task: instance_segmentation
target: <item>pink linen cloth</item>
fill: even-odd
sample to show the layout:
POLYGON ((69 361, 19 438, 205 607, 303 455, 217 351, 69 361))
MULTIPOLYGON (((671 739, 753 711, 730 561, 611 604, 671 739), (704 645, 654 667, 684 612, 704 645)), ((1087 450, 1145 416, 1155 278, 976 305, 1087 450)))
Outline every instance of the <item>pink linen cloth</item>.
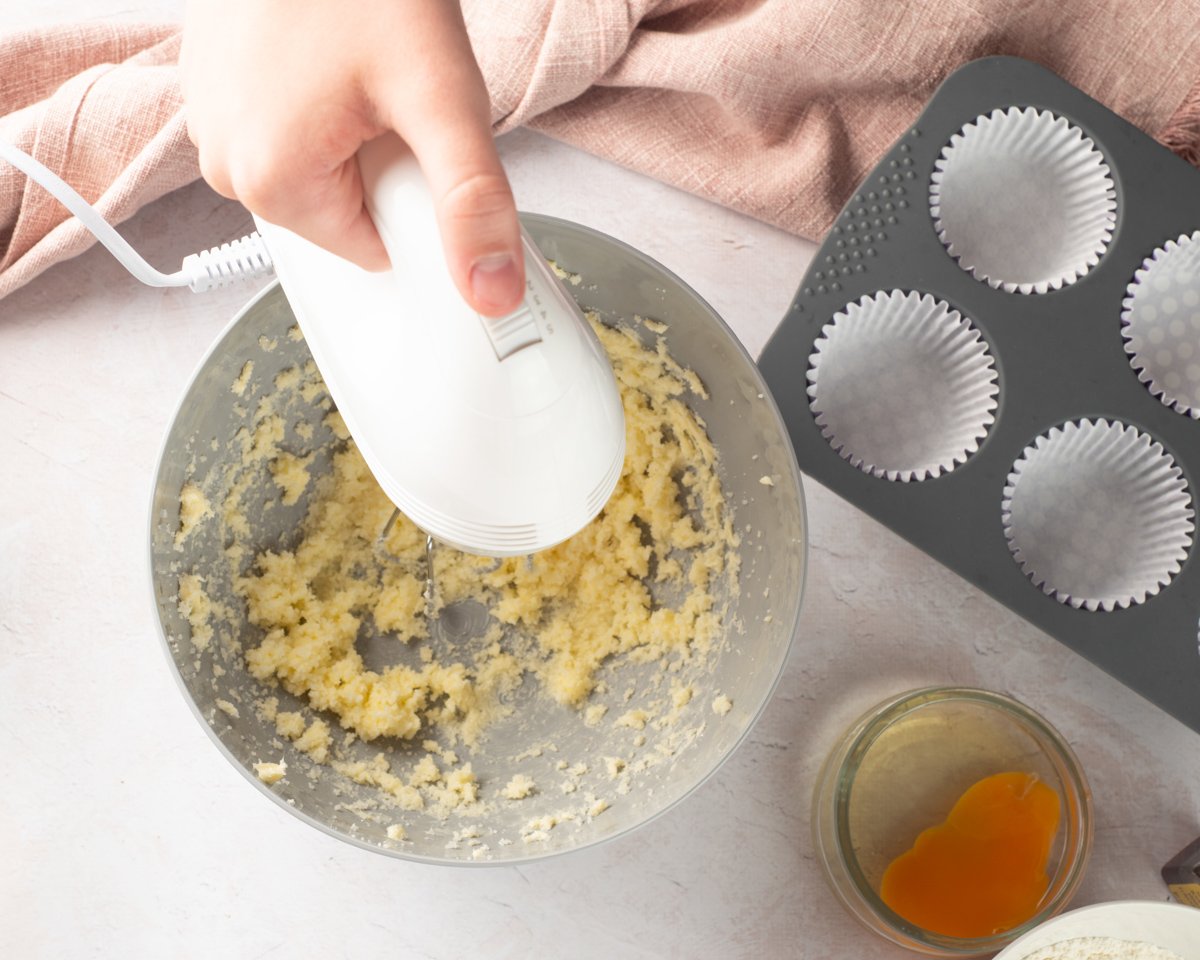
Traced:
MULTIPOLYGON (((462 0, 472 42, 489 88, 497 133, 523 125, 803 236, 819 237, 876 159, 913 119, 940 81, 958 65, 990 53, 1016 55, 1039 61, 1194 163, 1200 156, 1200 0, 1152 0, 1135 8, 1124 0, 717 0, 462 0)), ((0 41, 0 134, 58 172, 116 224, 146 203, 199 177, 196 152, 188 139, 175 68, 180 43, 178 25, 85 24, 20 34, 0 41)), ((53 199, 14 170, 0 163, 0 297, 91 244, 91 238, 53 199)))

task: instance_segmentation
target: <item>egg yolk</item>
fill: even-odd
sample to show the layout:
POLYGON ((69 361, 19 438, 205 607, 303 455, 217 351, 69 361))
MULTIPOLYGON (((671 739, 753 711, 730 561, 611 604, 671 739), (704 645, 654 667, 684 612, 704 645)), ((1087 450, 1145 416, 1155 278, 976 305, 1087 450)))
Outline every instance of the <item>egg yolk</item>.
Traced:
POLYGON ((894 859, 883 875, 880 893, 884 902, 901 917, 927 931, 960 938, 984 937, 1008 930, 1034 916, 1050 883, 1045 869, 1060 820, 1060 796, 1032 773, 1004 772, 977 781, 958 800, 943 823, 920 833, 911 849, 894 859))

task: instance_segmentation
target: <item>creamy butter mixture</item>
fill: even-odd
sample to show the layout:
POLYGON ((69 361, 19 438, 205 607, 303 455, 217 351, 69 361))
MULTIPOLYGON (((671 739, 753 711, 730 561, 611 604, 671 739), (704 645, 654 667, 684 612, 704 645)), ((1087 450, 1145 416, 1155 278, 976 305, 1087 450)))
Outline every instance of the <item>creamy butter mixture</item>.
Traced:
MULTIPOLYGON (((689 392, 704 395, 701 382, 671 358, 661 338, 649 349, 631 331, 592 322, 613 362, 627 417, 627 453, 623 476, 600 517, 569 541, 532 557, 493 561, 441 547, 433 551, 437 610, 471 600, 491 613, 486 628, 452 657, 434 655, 427 616, 425 535, 393 508, 373 479, 335 410, 325 420, 341 441, 327 473, 309 476, 313 455, 280 450, 285 421, 264 397, 255 429, 238 435, 243 466, 266 463, 284 505, 309 499, 295 549, 260 552, 250 540, 248 471, 230 473, 220 512, 235 593, 264 638, 243 653, 247 669, 264 686, 257 712, 311 759, 358 783, 378 787, 395 807, 446 811, 478 804, 481 786, 468 763, 438 740, 472 751, 485 740, 488 726, 512 711, 505 701, 522 682, 532 682, 578 723, 643 729, 650 721, 669 723, 693 698, 692 686, 673 680, 661 716, 640 707, 606 718, 607 706, 589 702, 605 664, 659 663, 664 676, 708 653, 725 628, 717 599, 737 591, 738 544, 717 472, 717 455, 701 421, 684 400, 689 392), (339 749, 333 724, 342 729, 345 743, 390 738, 424 743, 405 768, 383 751, 368 760, 351 759, 339 749), (364 629, 416 653, 382 669, 369 669, 357 647, 364 629), (271 692, 278 685, 322 715, 281 710, 271 692)), ((192 624, 194 645, 201 651, 212 645, 214 605, 205 594, 200 571, 180 576, 180 609, 192 624)), ((214 509, 191 483, 182 490, 180 542, 214 509)), ((276 389, 301 392, 309 403, 322 390, 312 367, 279 374, 276 389)), ((591 796, 583 812, 549 815, 530 823, 524 838, 543 836, 557 820, 602 814, 609 801, 591 796)), ((493 786, 495 796, 518 802, 541 791, 530 779, 517 774, 493 786)), ((263 781, 276 782, 287 774, 286 765, 263 761, 258 772, 263 781)), ((624 761, 610 758, 612 777, 627 776, 624 761)), ((718 696, 711 711, 728 713, 729 699, 718 696)), ((571 769, 565 762, 564 794, 572 791, 571 769)), ((234 389, 242 397, 248 376, 245 370, 234 389)), ((398 824, 388 835, 400 840, 404 828, 398 824)))

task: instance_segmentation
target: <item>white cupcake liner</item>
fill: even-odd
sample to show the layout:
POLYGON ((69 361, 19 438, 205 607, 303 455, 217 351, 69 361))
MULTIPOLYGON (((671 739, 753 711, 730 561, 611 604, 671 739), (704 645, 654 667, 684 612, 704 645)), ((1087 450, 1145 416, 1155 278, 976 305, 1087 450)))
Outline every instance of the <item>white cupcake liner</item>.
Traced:
POLYGON ((1044 110, 1011 108, 978 117, 953 136, 936 163, 930 186, 930 206, 939 238, 963 269, 997 289, 1025 294, 1041 294, 1075 282, 1096 265, 1111 240, 1116 218, 1115 186, 1108 165, 1092 140, 1063 118, 1044 110))
POLYGON ((1191 497, 1179 466, 1157 441, 1132 426, 1118 422, 1085 419, 1057 425, 1026 448, 1008 476, 1002 503, 1002 522, 1011 552, 1027 576, 1045 593, 1077 609, 1110 611, 1143 602, 1158 593, 1180 570, 1192 543, 1194 528, 1191 497))
POLYGON ((1160 401, 1170 408, 1195 419, 1200 419, 1200 230, 1167 242, 1144 261, 1128 288, 1122 311, 1122 334, 1130 361, 1139 378, 1160 401))
POLYGON ((854 466, 877 477, 906 482, 939 476, 965 461, 978 448, 994 418, 999 390, 994 361, 979 331, 957 311, 928 294, 895 290, 868 295, 840 310, 823 329, 809 358, 808 393, 816 422, 835 450, 854 466))

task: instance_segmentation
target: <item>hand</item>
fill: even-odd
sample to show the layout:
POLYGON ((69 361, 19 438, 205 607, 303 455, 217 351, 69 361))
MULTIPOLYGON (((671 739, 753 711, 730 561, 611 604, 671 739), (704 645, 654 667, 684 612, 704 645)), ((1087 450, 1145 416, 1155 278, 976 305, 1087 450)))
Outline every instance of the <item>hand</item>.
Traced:
POLYGON ((479 313, 496 316, 515 310, 524 291, 524 275, 518 222, 511 190, 492 141, 489 100, 456 0, 359 0, 343 4, 325 0, 193 0, 188 5, 180 62, 189 133, 197 146, 203 176, 220 194, 239 200, 253 212, 371 270, 388 266, 385 249, 365 208, 356 152, 364 142, 393 129, 415 153, 433 193, 447 262, 458 289, 479 313))

